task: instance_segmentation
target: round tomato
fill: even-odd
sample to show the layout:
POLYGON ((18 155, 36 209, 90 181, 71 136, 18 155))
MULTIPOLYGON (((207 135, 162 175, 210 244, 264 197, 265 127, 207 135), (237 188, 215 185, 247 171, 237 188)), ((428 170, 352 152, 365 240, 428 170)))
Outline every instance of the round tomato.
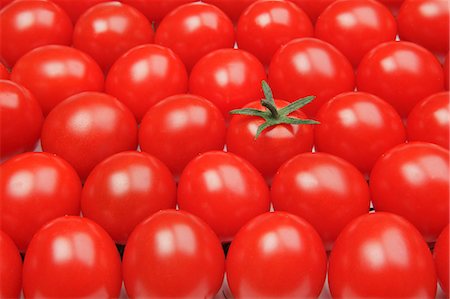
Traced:
POLYGON ((395 213, 405 218, 414 224, 428 242, 434 242, 441 231, 449 222, 449 151, 439 146, 430 143, 416 142, 412 142, 397 146, 385 153, 375 164, 370 175, 370 188, 372 201, 376 211, 383 211, 395 213))
POLYGON ((218 291, 222 283, 224 272, 224 254, 219 240, 209 226, 198 218, 186 212, 171 210, 163 210, 155 214, 138 225, 128 240, 123 257, 123 278, 128 295, 132 298, 140 297, 155 298, 171 297, 176 298, 212 298, 218 291))
POLYGON ((45 116, 59 103, 70 96, 83 91, 100 91, 103 89, 104 77, 100 68, 92 58, 79 50, 67 46, 47 45, 30 51, 19 59, 12 70, 11 79, 27 88, 36 98, 40 105, 45 116))
POLYGON ((158 23, 170 12, 177 7, 187 3, 197 1, 195 0, 169 0, 171 1, 163 0, 121 0, 121 2, 132 6, 136 8, 147 17, 148 20, 158 23))
POLYGON ((360 92, 351 92, 338 95, 322 106, 317 115, 317 120, 321 123, 315 129, 314 135, 315 141, 315 147, 317 151, 329 153, 341 157, 356 166, 363 174, 368 175, 377 159, 385 152, 395 146, 405 142, 406 138, 406 132, 401 118, 392 106, 378 97, 368 93, 360 92))
POLYGON ((330 44, 315 38, 300 38, 291 41, 283 46, 275 53, 269 66, 268 75, 269 84, 273 91, 275 98, 279 98, 291 102, 297 99, 311 95, 316 97, 314 101, 303 109, 306 114, 310 117, 314 117, 318 109, 326 102, 339 93, 346 91, 352 91, 354 88, 354 72, 350 62, 335 47, 330 44))
MULTIPOLYGON (((77 1, 69 0, 50 0, 55 3, 59 6, 65 11, 72 21, 73 24, 75 24, 79 17, 87 10, 91 7, 99 3, 111 1, 112 0, 75 0, 77 1)), ((121 1, 124 2, 126 1, 121 1)))
POLYGON ((271 59, 273 55, 280 46, 295 38, 314 36, 313 26, 308 16, 292 2, 277 0, 263 0, 257 1, 249 6, 242 14, 237 25, 236 32, 236 40, 239 48, 248 51, 254 55, 265 65, 269 65, 271 59))
POLYGON ((271 189, 271 197, 274 209, 278 211, 285 211, 300 216, 310 223, 317 231, 321 237, 326 249, 330 250, 340 231, 351 221, 361 215, 369 212, 370 197, 369 188, 363 176, 353 165, 342 159, 326 153, 305 153, 296 156, 281 166, 275 175, 271 189))
POLYGON ((50 1, 38 0, 26 0, 24 1, 15 1, 0 11, 0 18, 1 36, 0 51, 1 61, 12 67, 18 59, 31 50, 40 46, 52 44, 66 45, 70 45, 72 41, 73 26, 71 20, 64 11, 57 5, 50 1))
POLYGON ((301 218, 284 212, 274 212, 261 215, 251 220, 238 232, 229 249, 226 262, 227 278, 231 291, 236 298, 314 298, 319 296, 325 280, 327 265, 327 257, 322 243, 319 236, 310 224, 301 218))
POLYGON ((70 97, 54 109, 46 118, 43 125, 41 139, 42 147, 45 151, 57 154, 72 164, 82 180, 86 179, 90 171, 100 162, 113 154, 123 151, 137 149, 137 124, 132 114, 121 102, 109 95, 97 92, 83 92, 70 97))
POLYGON ((40 136, 42 124, 44 120, 39 104, 32 94, 25 88, 14 82, 7 80, 0 80, 0 158, 3 159, 15 154, 33 150, 40 136))
POLYGON ((145 153, 128 151, 116 154, 106 159, 96 166, 87 178, 82 191, 81 202, 81 209, 84 217, 92 219, 106 230, 117 244, 125 244, 133 229, 143 220, 154 213, 162 209, 175 208, 176 202, 176 185, 168 168, 160 161, 152 156, 145 153))
POLYGON ((142 151, 152 154, 166 164, 175 176, 179 176, 182 171, 189 161, 201 153, 212 150, 223 150, 225 143, 225 139, 226 127, 224 118, 221 112, 216 106, 206 99, 199 96, 186 94, 179 94, 167 98, 150 108, 143 119, 139 129, 139 143, 142 151))
POLYGON ((395 19, 387 8, 375 0, 345 0, 334 2, 325 9, 316 22, 315 31, 315 36, 320 39, 330 43, 343 53, 353 65, 356 68, 364 55, 378 44, 389 41, 394 41, 397 34, 397 27, 395 19), (356 40, 359 46, 353 45, 356 40))
POLYGON ((8 68, 0 61, 0 79, 3 80, 8 80, 10 77, 10 72, 8 68))
POLYGON ((1 259, 0 268, 0 298, 19 298, 22 287, 22 259, 19 252, 17 247, 11 238, 7 234, 0 230, 0 261, 1 259))
POLYGON ((449 270, 450 266, 449 255, 450 250, 449 249, 449 235, 450 237, 449 225, 447 225, 440 234, 435 244, 434 248, 434 252, 433 252, 437 275, 440 285, 448 298, 449 295, 449 270))
POLYGON ((64 160, 50 153, 25 153, 14 157, 0 165, 1 178, 0 183, 0 228, 10 236, 21 251, 25 251, 33 235, 42 225, 55 218, 65 215, 79 215, 80 209, 81 182, 73 168, 64 160))
POLYGON ((384 43, 379 45, 366 54, 361 61, 357 71, 357 90, 368 92, 378 96, 390 103, 398 112, 402 117, 406 117, 415 104, 422 99, 432 94, 443 90, 444 86, 444 78, 442 68, 438 61, 433 54, 417 44, 401 41, 397 42, 393 41, 384 43))
POLYGON ((337 0, 290 0, 293 2, 304 11, 305 11, 310 18, 313 23, 315 23, 317 19, 327 6, 336 1, 337 0))
POLYGON ((71 297, 76 298, 118 298, 122 283, 120 256, 113 241, 105 231, 96 223, 88 219, 77 216, 66 216, 55 219, 43 226, 34 236, 26 253, 23 268, 23 291, 26 298, 38 297, 55 298, 71 297))
POLYGON ((150 107, 168 96, 187 92, 188 76, 185 67, 180 59, 171 49, 156 45, 150 44, 135 47, 127 52, 116 61, 111 68, 106 78, 105 87, 105 92, 116 97, 128 107, 133 113, 139 123, 150 107))
POLYGON ((403 218, 393 214, 377 212, 361 216, 346 226, 337 239, 329 258, 328 282, 333 298, 411 298, 416 297, 435 298, 437 281, 431 253, 419 232, 415 229, 413 225, 403 218))
POLYGON ((178 205, 181 210, 185 210, 201 218, 209 224, 223 242, 231 241, 238 230, 248 221, 258 215, 268 211, 270 206, 269 191, 262 175, 247 161, 234 154, 218 151, 212 151, 202 154, 193 159, 185 168, 181 174, 178 186, 178 205))
POLYGON ((215 50, 223 48, 232 48, 235 41, 234 28, 232 23, 225 13, 215 6, 205 3, 197 2, 181 5, 173 10, 162 20, 157 29, 155 37, 155 43, 172 49, 181 58, 188 70, 191 70, 195 63, 203 56, 215 50))

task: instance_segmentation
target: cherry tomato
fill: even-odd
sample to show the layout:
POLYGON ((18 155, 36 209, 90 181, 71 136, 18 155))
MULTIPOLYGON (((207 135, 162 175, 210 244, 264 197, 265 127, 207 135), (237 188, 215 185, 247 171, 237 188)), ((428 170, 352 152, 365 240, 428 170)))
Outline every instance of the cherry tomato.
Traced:
POLYGON ((316 298, 320 293, 325 280, 327 265, 327 260, 324 248, 319 236, 312 226, 302 218, 283 212, 274 212, 261 215, 251 220, 240 230, 231 244, 228 252, 226 264, 228 282, 233 295, 237 298, 316 298))
POLYGON ((215 50, 223 48, 232 48, 235 41, 233 24, 223 11, 212 5, 206 3, 197 2, 181 5, 173 10, 162 20, 157 29, 155 37, 155 43, 172 49, 181 58, 188 70, 191 70, 195 63, 203 56, 215 50))
POLYGON ((394 16, 397 16, 401 6, 404 0, 376 0, 379 2, 385 5, 391 12, 394 16))
POLYGON ((83 188, 81 200, 82 215, 93 220, 107 231, 116 243, 125 244, 133 229, 143 220, 154 213, 162 209, 175 208, 176 202, 176 186, 169 169, 160 161, 152 156, 145 153, 128 151, 116 154, 104 160, 95 167, 88 177, 83 188))
POLYGON ((95 61, 86 54, 76 49, 70 47, 54 45, 48 45, 32 50, 19 59, 12 70, 11 79, 27 88, 36 98, 40 105, 45 116, 59 103, 68 97, 83 91, 100 91, 103 89, 104 77, 101 70, 95 61))
POLYGON ((395 108, 402 117, 406 117, 415 104, 422 99, 432 94, 443 90, 444 86, 443 71, 437 59, 428 51, 419 45, 408 42, 401 41, 399 42, 387 42, 379 45, 366 54, 361 61, 357 71, 357 90, 374 94, 387 101, 395 108))
POLYGON ((89 219, 76 216, 65 216, 56 219, 43 226, 33 237, 25 257, 23 268, 23 291, 26 298, 42 297, 51 298, 62 298, 66 297, 79 298, 118 298, 122 284, 120 256, 111 238, 99 225, 89 219))
POLYGON ((72 41, 73 26, 70 19, 62 9, 51 1, 37 0, 23 0, 12 3, 0 11, 0 24, 2 41, 0 44, 0 51, 1 61, 12 68, 18 59, 31 50, 40 46, 52 44, 65 45, 70 45, 72 41))
POLYGON ((254 55, 265 65, 269 65, 271 59, 273 55, 280 46, 295 38, 306 37, 313 36, 314 30, 308 15, 299 8, 293 3, 288 1, 274 0, 261 0, 253 3, 244 11, 239 19, 236 30, 236 40, 239 48, 248 51, 254 55))
MULTIPOLYGON (((59 6, 65 11, 72 21, 73 24, 75 24, 79 17, 87 10, 91 7, 99 3, 111 1, 112 0, 75 0, 77 1, 71 0, 50 0, 55 3, 59 6)), ((124 2, 126 1, 121 1, 124 2)))
POLYGON ((75 171, 67 162, 55 155, 48 153, 24 153, 10 159, 0 165, 0 171, 2 178, 0 182, 0 220, 2 230, 10 236, 21 251, 25 251, 33 235, 42 225, 55 218, 65 215, 79 215, 80 209, 81 182, 75 171))
POLYGON ((430 143, 416 142, 412 142, 397 146, 385 153, 374 166, 370 178, 370 188, 372 201, 376 211, 383 211, 395 213, 409 220, 420 231, 427 242, 434 242, 441 231, 449 222, 449 151, 439 146, 430 143))
POLYGON ((338 157, 324 153, 305 153, 296 156, 281 166, 275 175, 271 190, 271 197, 274 209, 278 211, 286 211, 302 217, 314 227, 321 237, 326 249, 330 250, 337 236, 348 223, 359 216, 368 213, 370 200, 369 188, 363 176, 353 165, 338 157))
POLYGON ((329 259, 328 280, 332 298, 411 298, 415 297, 434 298, 436 293, 436 277, 431 253, 420 234, 413 225, 400 216, 388 213, 378 212, 364 215, 352 221, 341 233, 335 243, 329 259))
POLYGON ((234 154, 218 151, 211 151, 202 154, 193 159, 185 168, 181 174, 178 186, 178 204, 179 208, 200 217, 209 224, 223 242, 232 240, 237 231, 248 221, 260 214, 269 211, 270 202, 268 188, 261 174, 247 161, 234 154))
POLYGON ((269 85, 272 87, 275 98, 280 98, 291 102, 300 98, 313 95, 316 96, 315 100, 310 104, 304 107, 303 110, 309 117, 314 117, 318 109, 326 102, 339 93, 346 91, 352 91, 354 88, 354 74, 352 66, 346 58, 332 45, 323 41, 313 38, 302 38, 295 39, 283 46, 274 54, 268 72, 269 85))
POLYGON ((449 143, 450 109, 450 94, 448 91, 431 95, 421 101, 413 108, 408 117, 407 122, 407 132, 409 141, 422 141, 434 143, 446 148, 449 149, 449 143))
POLYGON ((266 79, 266 74, 263 66, 255 56, 243 50, 237 49, 221 49, 210 53, 199 60, 199 61, 192 70, 189 80, 189 91, 194 94, 202 96, 214 103, 222 112, 227 119, 230 119, 229 111, 233 109, 240 108, 252 101, 260 100, 263 96, 261 85, 261 81, 266 79))
POLYGON ((349 92, 338 95, 322 106, 317 115, 317 120, 321 123, 315 129, 314 135, 315 141, 315 146, 317 151, 330 153, 346 160, 358 168, 363 174, 368 175, 377 159, 385 152, 395 146, 405 142, 406 138, 406 132, 401 118, 392 106, 375 95, 363 92, 349 92))
POLYGON ((0 298, 19 298, 22 285, 22 259, 19 252, 17 247, 11 238, 7 234, 0 230, 0 261, 1 259, 0 268, 0 298))
POLYGON ((128 295, 132 298, 142 297, 153 298, 171 297, 176 298, 212 298, 218 291, 222 283, 224 272, 224 255, 219 240, 212 230, 200 219, 186 212, 171 210, 164 210, 155 214, 138 225, 131 235, 126 246, 123 258, 123 278, 128 295))
POLYGON ((346 0, 334 2, 325 9, 316 22, 315 33, 316 37, 333 45, 344 54, 353 65, 356 68, 364 55, 370 50, 379 44, 389 41, 394 41, 397 34, 397 27, 395 19, 390 12, 385 6, 374 0, 346 0), (353 45, 356 40, 359 46, 353 45))
POLYGON ((99 162, 116 153, 123 151, 137 149, 137 125, 132 114, 121 102, 109 95, 97 92, 84 92, 70 97, 54 109, 47 117, 44 122, 41 138, 42 147, 45 151, 57 154, 72 164, 82 180, 85 180, 89 173, 99 162))
POLYGON ((185 68, 182 62, 179 58, 171 49, 152 44, 146 45, 138 46, 128 51, 115 62, 108 73, 105 84, 105 89, 107 93, 116 97, 128 107, 133 113, 139 122, 150 107, 168 96, 187 92, 188 76, 185 68))
POLYGON ((433 253, 436 270, 439 283, 448 298, 449 294, 449 270, 450 266, 449 255, 450 250, 449 249, 449 236, 450 234, 449 229, 449 225, 447 225, 440 234, 435 244, 433 253))
POLYGON ((0 0, 0 8, 3 8, 4 7, 13 1, 15 0, 0 0))
POLYGON ((10 77, 10 72, 6 66, 2 63, 0 61, 0 79, 3 80, 8 80, 10 77))
POLYGON ((337 0, 292 0, 295 4, 303 10, 310 18, 313 23, 315 23, 320 14, 324 11, 327 6, 336 1, 337 0))
POLYGON ((257 0, 206 0, 202 1, 204 2, 215 5, 216 6, 226 13, 229 18, 235 23, 236 23, 243 12, 250 4, 256 1, 257 0))
POLYGON ((40 136, 42 124, 44 119, 39 104, 32 94, 25 88, 14 82, 7 80, 0 80, 0 158, 3 159, 15 154, 33 150, 40 136))
POLYGON ((136 8, 147 17, 148 20, 158 23, 170 12, 174 9, 183 4, 196 1, 194 0, 172 0, 168 1, 164 0, 121 0, 121 2, 132 6, 136 8))
POLYGON ((400 39, 410 41, 421 45, 431 51, 444 55, 449 52, 450 5, 448 0, 404 0, 397 17, 399 34, 400 39))
POLYGON ((150 23, 143 14, 133 7, 119 2, 114 1, 98 4, 92 7, 80 16, 74 28, 73 39, 73 46, 83 51, 93 57, 106 74, 114 62, 124 53, 135 46, 152 42, 154 33, 150 23))
POLYGON ((170 96, 149 109, 142 121, 139 131, 139 143, 142 151, 152 154, 166 164, 175 176, 179 176, 187 163, 200 153, 212 150, 223 150, 225 143, 225 137, 226 129, 224 117, 219 109, 209 101, 199 96, 186 94, 180 94, 178 95, 170 96))

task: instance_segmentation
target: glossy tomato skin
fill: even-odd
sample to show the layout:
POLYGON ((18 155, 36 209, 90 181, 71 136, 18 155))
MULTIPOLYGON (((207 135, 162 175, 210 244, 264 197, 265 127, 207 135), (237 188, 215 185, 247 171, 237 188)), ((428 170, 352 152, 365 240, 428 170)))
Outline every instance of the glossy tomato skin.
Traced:
POLYGON ((450 102, 449 104, 450 94, 448 91, 431 95, 421 101, 413 108, 408 116, 407 123, 407 132, 409 141, 423 141, 437 144, 449 150, 450 102))
POLYGON ((118 298, 122 282, 120 256, 111 238, 99 225, 89 219, 76 216, 65 216, 56 219, 46 224, 34 235, 25 257, 23 268, 23 286, 24 296, 30 298, 38 296, 58 298, 68 297, 81 298, 93 297, 100 298, 118 298))
POLYGON ((128 295, 133 298, 139 297, 156 298, 170 297, 175 298, 212 298, 218 291, 222 283, 224 272, 224 255, 220 242, 217 237, 208 225, 196 216, 183 211, 163 210, 148 218, 138 225, 128 240, 123 257, 123 278, 128 295))
POLYGON ((122 0, 121 2, 132 6, 136 8, 146 16, 149 21, 153 21, 158 24, 167 14, 177 7, 190 2, 195 2, 195 0, 173 0, 169 1, 163 0, 122 0))
POLYGON ((432 94, 443 90, 444 86, 444 78, 442 68, 434 55, 419 45, 403 41, 387 42, 379 45, 367 53, 362 59, 357 71, 357 89, 360 91, 368 92, 378 96, 392 105, 402 117, 406 117, 415 104, 422 99, 432 94))
POLYGON ((302 218, 283 212, 274 212, 261 215, 251 220, 240 230, 231 244, 228 252, 226 266, 228 283, 235 298, 311 298, 318 297, 322 289, 326 275, 327 261, 325 250, 319 236, 312 226, 302 218))
POLYGON ((20 58, 12 70, 11 79, 27 88, 35 96, 39 103, 45 116, 58 104, 70 96, 83 91, 102 91, 104 83, 104 77, 100 68, 94 60, 86 54, 76 49, 67 46, 49 45, 34 49, 20 58))
POLYGON ((229 18, 235 23, 237 22, 240 16, 250 4, 256 1, 257 0, 206 0, 202 2, 205 2, 214 5, 221 9, 222 11, 226 13, 229 18))
POLYGON ((87 178, 82 191, 81 202, 81 209, 84 217, 92 219, 106 230, 116 243, 125 244, 132 231, 141 221, 162 209, 175 208, 176 202, 176 186, 169 169, 160 161, 147 153, 128 151, 116 154, 106 159, 96 166, 87 178))
POLYGON ((254 55, 265 65, 269 65, 271 59, 273 55, 280 46, 295 38, 306 37, 313 36, 314 32, 313 26, 308 15, 294 4, 295 3, 277 0, 262 0, 251 4, 242 14, 236 28, 236 40, 239 48, 248 51, 254 55))
POLYGON ((142 151, 153 155, 167 165, 172 172, 174 176, 178 177, 188 162, 201 153, 213 150, 223 150, 225 143, 226 126, 224 118, 221 112, 214 104, 202 97, 196 95, 180 94, 166 98, 149 109, 142 121, 139 130, 139 143, 142 151))
POLYGON ((266 79, 266 74, 263 66, 255 56, 243 50, 237 49, 222 49, 212 52, 201 58, 192 70, 189 80, 189 91, 190 93, 202 96, 214 103, 222 112, 227 120, 230 118, 229 110, 241 108, 248 103, 263 98, 263 92, 261 86, 261 81, 266 79))
MULTIPOLYGON (((264 131, 255 139, 257 128, 266 121, 260 117, 240 115, 234 115, 231 120, 228 128, 226 141, 227 147, 227 151, 234 153, 244 158, 255 166, 264 177, 270 182, 277 169, 285 162, 296 155, 303 152, 311 152, 314 142, 313 125, 300 125, 282 124, 270 127, 264 131)), ((247 108, 252 108, 265 111, 265 108, 261 105, 259 101, 252 102, 245 106, 247 108)), ((300 109, 288 115, 292 117, 306 120, 306 116, 300 109)), ((278 109, 287 106, 289 102, 277 100, 275 102, 278 109)))
POLYGON ((69 0, 50 0, 55 3, 63 9, 67 14, 70 18, 73 24, 75 24, 79 17, 87 10, 91 7, 99 3, 108 2, 112 0, 75 0, 77 1, 69 0))
POLYGON ((281 166, 275 175, 271 189, 271 199, 275 211, 285 211, 296 215, 306 220, 314 227, 321 237, 326 249, 331 250, 334 241, 345 226, 354 219, 369 212, 370 196, 369 188, 363 176, 353 165, 338 157, 324 153, 305 153, 296 156, 281 166))
POLYGON ((0 11, 0 33, 2 37, 2 41, 0 45, 0 51, 1 61, 11 67, 13 67, 17 60, 32 49, 45 45, 54 44, 70 46, 72 40, 73 26, 71 20, 64 11, 57 5, 50 1, 38 0, 27 0, 25 1, 15 1, 0 11))
POLYGON ((335 298, 369 298, 410 298, 414 297, 435 298, 436 290, 436 277, 431 253, 419 232, 415 228, 414 226, 403 218, 394 214, 379 212, 363 215, 356 219, 346 226, 336 241, 329 259, 328 279, 331 295, 335 298))
POLYGON ((143 14, 133 7, 119 2, 108 2, 95 5, 82 14, 74 27, 73 42, 74 47, 81 50, 93 57, 106 74, 114 62, 123 54, 128 50, 138 45, 150 43, 153 41, 154 32, 150 23, 143 14), (98 25, 103 23, 103 26, 98 25))
POLYGON ((384 211, 398 214, 408 220, 417 227, 427 242, 434 242, 441 231, 449 222, 449 151, 435 144, 420 142, 409 142, 409 143, 397 146, 387 152, 376 162, 370 176, 370 188, 372 201, 376 211, 384 211))
POLYGON ((14 82, 7 80, 0 80, 0 160, 22 152, 33 150, 40 136, 42 125, 44 119, 39 104, 32 94, 25 88, 14 82))
POLYGON ((135 47, 127 52, 116 61, 111 68, 106 78, 105 87, 105 92, 116 97, 128 107, 134 114, 139 123, 149 108, 161 100, 171 95, 187 92, 188 76, 185 67, 180 59, 171 49, 153 44, 148 44, 135 47))
POLYGON ((358 168, 363 174, 368 175, 377 159, 385 152, 395 146, 405 142, 406 138, 406 132, 401 118, 392 106, 375 95, 363 92, 350 92, 340 94, 322 106, 317 115, 317 120, 321 123, 315 129, 314 134, 316 150, 320 152, 326 152, 340 157, 348 161, 358 168))
POLYGON ((64 215, 78 215, 80 211, 81 182, 73 168, 65 161, 56 155, 48 153, 25 153, 16 156, 3 163, 0 167, 2 178, 0 185, 1 226, 3 231, 13 239, 20 251, 24 252, 35 232, 44 224, 51 220, 64 215))
POLYGON ((449 225, 447 225, 440 234, 435 244, 433 254, 436 270, 437 275, 439 283, 447 297, 449 296, 449 267, 450 263, 449 258, 449 242, 450 244, 449 238, 450 234, 449 229, 449 225))
POLYGON ((337 0, 291 0, 304 11, 305 11, 310 18, 313 23, 315 23, 317 19, 327 6, 336 1, 337 0))
POLYGON ((45 151, 57 154, 69 162, 75 169, 80 177, 84 181, 92 169, 103 160, 113 154, 123 151, 137 149, 137 124, 132 114, 120 101, 109 95, 98 92, 83 92, 68 98, 51 112, 44 121, 41 138, 42 147, 45 151))
POLYGON ((312 95, 316 96, 313 102, 304 107, 303 110, 309 117, 314 117, 320 107, 334 96, 342 92, 354 90, 354 74, 352 66, 346 58, 332 45, 323 41, 313 38, 301 38, 293 40, 281 47, 274 55, 270 64, 268 72, 268 79, 275 98, 284 99, 291 102, 303 97, 312 95))
POLYGON ((223 48, 232 48, 234 44, 235 40, 233 24, 224 12, 215 6, 206 3, 197 2, 181 5, 173 10, 162 20, 157 29, 155 36, 155 43, 172 49, 181 59, 189 72, 200 58, 209 53, 215 50, 223 48))
POLYGON ((269 211, 270 202, 268 188, 261 174, 247 161, 234 154, 218 151, 211 151, 202 154, 193 159, 184 169, 179 179, 177 198, 179 208, 195 215, 207 222, 223 242, 231 241, 238 230, 248 221, 260 214, 269 211))
POLYGON ((0 297, 5 298, 19 298, 22 285, 22 259, 18 249, 14 242, 7 234, 0 230, 0 261, 1 259, 0 268, 0 297))
POLYGON ((329 5, 322 13, 316 22, 315 33, 316 37, 333 45, 345 55, 355 68, 356 68, 364 55, 378 44, 389 41, 394 41, 397 34, 397 27, 396 22, 393 16, 385 6, 374 0, 346 0, 344 1, 337 1, 329 5), (355 48, 354 41, 358 40, 358 46, 355 48))

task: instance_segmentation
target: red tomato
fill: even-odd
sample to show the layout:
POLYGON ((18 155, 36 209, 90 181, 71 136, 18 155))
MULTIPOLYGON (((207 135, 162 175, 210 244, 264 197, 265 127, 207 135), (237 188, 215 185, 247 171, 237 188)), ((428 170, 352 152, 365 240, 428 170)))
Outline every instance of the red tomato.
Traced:
POLYGON ((326 249, 330 250, 337 236, 348 223, 359 216, 368 213, 370 201, 369 188, 363 176, 353 165, 338 157, 324 153, 306 153, 295 156, 279 168, 275 176, 271 189, 271 197, 274 209, 292 213, 305 219, 315 228, 321 237, 326 249))
POLYGON ((62 298, 66 297, 79 298, 118 298, 122 284, 120 256, 111 238, 99 225, 89 219, 76 216, 66 216, 58 218, 42 227, 33 237, 25 257, 23 268, 23 291, 26 298, 42 297, 51 298, 62 298))
POLYGON ((223 48, 232 48, 235 41, 233 24, 223 11, 212 5, 205 3, 197 2, 182 5, 173 10, 162 20, 157 29, 155 37, 155 43, 172 49, 181 58, 188 70, 191 70, 195 63, 203 56, 215 50, 223 48))
POLYGON ((132 6, 136 8, 147 17, 148 20, 158 23, 170 12, 174 9, 183 4, 191 2, 195 2, 197 0, 169 0, 171 1, 163 0, 121 0, 121 2, 132 6))
POLYGON ((357 86, 358 90, 368 92, 376 95, 389 102, 399 113, 402 117, 406 117, 415 104, 422 99, 432 94, 443 90, 444 86, 443 71, 437 59, 431 53, 421 46, 408 42, 399 41, 401 42, 388 42, 381 44, 373 49, 365 55, 360 64, 357 71, 357 86))
POLYGON ((73 39, 73 46, 83 51, 93 57, 102 69, 106 73, 114 62, 124 53, 135 46, 152 42, 154 33, 150 23, 143 14, 131 6, 114 1, 98 4, 92 7, 80 16, 74 28, 73 39))
POLYGON ((139 122, 150 107, 165 98, 171 95, 187 92, 188 76, 186 70, 182 62, 171 49, 152 44, 147 45, 138 46, 130 50, 118 59, 111 68, 106 78, 105 87, 106 92, 116 97, 128 107, 133 113, 139 122))
POLYGON ((450 266, 449 255, 450 250, 449 249, 449 236, 450 234, 449 229, 449 225, 447 225, 440 234, 435 244, 433 253, 436 270, 439 283, 446 295, 449 296, 449 270, 450 266))
POLYGON ((449 149, 449 139, 450 131, 449 133, 450 119, 450 94, 448 91, 431 95, 421 101, 413 108, 408 117, 407 122, 407 132, 409 141, 422 141, 434 143, 446 148, 449 149))
POLYGON ((449 222, 449 151, 439 146, 430 143, 416 142, 411 142, 393 148, 381 157, 374 166, 370 178, 370 188, 372 201, 376 211, 383 211, 395 213, 409 220, 420 231, 427 242, 434 242, 441 231, 449 222))
POLYGON ((233 109, 240 108, 252 101, 260 100, 263 96, 261 85, 261 81, 266 79, 266 74, 263 65, 251 54, 243 50, 237 49, 222 49, 210 53, 199 60, 199 61, 192 70, 189 80, 189 89, 190 93, 196 94, 204 97, 214 103, 222 112, 227 119, 230 119, 229 111, 233 109))
POLYGON ((3 8, 4 7, 13 1, 15 0, 0 0, 0 8, 3 8))
POLYGON ((80 209, 81 182, 75 171, 67 162, 53 154, 45 153, 26 153, 14 157, 0 165, 0 172, 2 176, 0 183, 0 222, 0 226, 14 241, 21 251, 25 251, 33 235, 42 225, 55 218, 65 215, 79 215, 80 209))
POLYGON ((421 45, 431 51, 444 55, 449 52, 450 5, 448 0, 404 0, 397 17, 399 34, 400 39, 410 41, 421 45))
POLYGON ((204 2, 215 5, 228 15, 229 18, 235 23, 236 23, 243 12, 250 4, 256 1, 257 0, 203 0, 203 2, 204 2))
POLYGON ((404 0, 376 0, 379 2, 384 4, 391 12, 394 16, 397 16, 400 8, 404 0))
POLYGON ((57 154, 72 164, 82 180, 86 179, 89 173, 99 162, 116 153, 123 151, 137 149, 137 125, 132 114, 121 102, 109 95, 97 92, 83 92, 69 98, 55 108, 47 117, 44 122, 41 138, 42 147, 45 151, 57 154))
POLYGON ((25 88, 14 82, 7 80, 0 80, 0 159, 6 158, 15 154, 33 150, 40 136, 42 124, 44 120, 39 104, 32 94, 25 88))
POLYGON ((128 151, 116 154, 106 159, 96 166, 87 178, 82 191, 81 206, 83 216, 93 220, 107 231, 116 243, 125 244, 133 229, 143 220, 154 213, 162 209, 175 208, 176 202, 176 185, 169 170, 162 162, 150 155, 144 153, 128 151))
POLYGON ((165 297, 180 298, 212 298, 218 291, 222 283, 224 272, 224 255, 219 240, 212 230, 200 219, 186 212, 171 210, 164 210, 155 214, 138 225, 131 235, 126 246, 123 258, 123 278, 128 295, 132 298, 143 297, 161 298, 165 297))
POLYGON ((445 89, 448 90, 449 90, 450 78, 450 52, 446 55, 443 66, 444 73, 444 77, 445 89))
POLYGON ((431 253, 419 232, 405 219, 394 214, 378 212, 359 217, 346 226, 337 239, 329 258, 328 280, 332 298, 411 298, 415 297, 434 298, 436 293, 436 277, 431 253))
POLYGON ((19 298, 22 286, 22 259, 19 252, 17 247, 11 238, 7 234, 0 230, 0 297, 3 298, 19 298))
POLYGON ((240 230, 231 244, 228 252, 226 264, 228 282, 233 295, 237 298, 315 298, 320 294, 325 280, 327 265, 327 259, 324 248, 319 236, 310 224, 301 218, 284 212, 274 212, 261 215, 251 220, 240 230))
POLYGON ((206 99, 199 96, 186 94, 179 94, 167 98, 150 108, 143 119, 139 131, 139 143, 142 151, 152 154, 166 164, 175 176, 179 176, 181 172, 189 161, 201 153, 212 150, 223 150, 225 143, 226 128, 224 118, 220 110, 216 106, 206 99))
POLYGON ((211 151, 198 156, 191 161, 182 172, 178 186, 178 205, 181 210, 185 210, 201 218, 209 224, 223 242, 231 241, 238 230, 248 221, 260 214, 269 211, 270 201, 268 188, 261 174, 247 161, 234 154, 218 151, 211 151))
POLYGON ((377 159, 385 152, 395 146, 405 142, 406 138, 406 132, 401 118, 392 106, 378 97, 369 93, 359 92, 351 92, 338 95, 322 106, 317 115, 317 120, 321 123, 315 129, 314 135, 316 151, 325 152, 341 157, 356 166, 363 174, 368 175, 377 159))
POLYGON ((320 14, 324 11, 327 6, 336 1, 337 0, 291 0, 304 11, 305 11, 310 18, 313 23, 315 23, 320 14))
POLYGON ((8 80, 10 77, 10 72, 6 66, 2 63, 0 61, 0 79, 3 80, 8 80))
POLYGON ((70 47, 53 45, 38 48, 31 51, 26 54, 17 62, 12 70, 11 79, 27 88, 36 98, 40 105, 45 116, 59 103, 68 97, 83 91, 99 91, 103 90, 104 78, 102 71, 93 59, 86 54, 76 49, 70 47))
POLYGON ((273 55, 280 46, 295 38, 313 36, 314 31, 313 26, 308 16, 292 2, 277 0, 261 0, 253 3, 244 11, 239 19, 236 30, 236 40, 239 48, 248 51, 254 55, 265 65, 269 65, 271 59, 273 55))
POLYGON ((280 98, 291 102, 299 98, 313 95, 317 98, 309 105, 304 107, 304 111, 309 117, 314 117, 318 109, 326 102, 339 93, 346 91, 352 91, 354 88, 354 74, 352 66, 346 58, 332 45, 320 40, 312 38, 303 38, 293 40, 280 48, 274 55, 270 64, 268 73, 269 85, 272 87, 275 98, 280 98))
MULTIPOLYGON (((73 24, 75 24, 79 17, 87 10, 91 7, 99 3, 111 1, 112 0, 75 0, 77 1, 71 0, 50 0, 55 3, 59 6, 65 11, 72 21, 73 24)), ((124 2, 126 1, 121 1, 124 2)))
POLYGON ((385 6, 374 0, 346 0, 334 2, 325 9, 316 22, 315 31, 315 36, 320 39, 330 43, 343 53, 353 65, 356 68, 364 55, 373 48, 381 43, 395 40, 397 33, 397 27, 395 19, 390 12, 385 6), (357 40, 358 46, 353 43, 357 40))
POLYGON ((52 44, 65 45, 70 45, 72 41, 73 26, 70 19, 62 9, 51 1, 37 0, 23 0, 12 3, 0 11, 0 33, 1 37, 0 50, 1 61, 10 67, 14 66, 18 59, 31 50, 40 46, 52 44))

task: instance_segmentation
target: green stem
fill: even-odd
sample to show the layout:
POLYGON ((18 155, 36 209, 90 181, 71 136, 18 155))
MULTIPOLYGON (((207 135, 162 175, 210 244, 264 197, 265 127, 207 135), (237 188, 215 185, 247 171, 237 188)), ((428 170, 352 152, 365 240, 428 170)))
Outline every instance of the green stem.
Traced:
POLYGON ((268 101, 264 99, 262 100, 261 101, 261 105, 267 108, 271 113, 271 114, 274 119, 279 119, 280 115, 279 115, 277 107, 272 104, 268 101))

